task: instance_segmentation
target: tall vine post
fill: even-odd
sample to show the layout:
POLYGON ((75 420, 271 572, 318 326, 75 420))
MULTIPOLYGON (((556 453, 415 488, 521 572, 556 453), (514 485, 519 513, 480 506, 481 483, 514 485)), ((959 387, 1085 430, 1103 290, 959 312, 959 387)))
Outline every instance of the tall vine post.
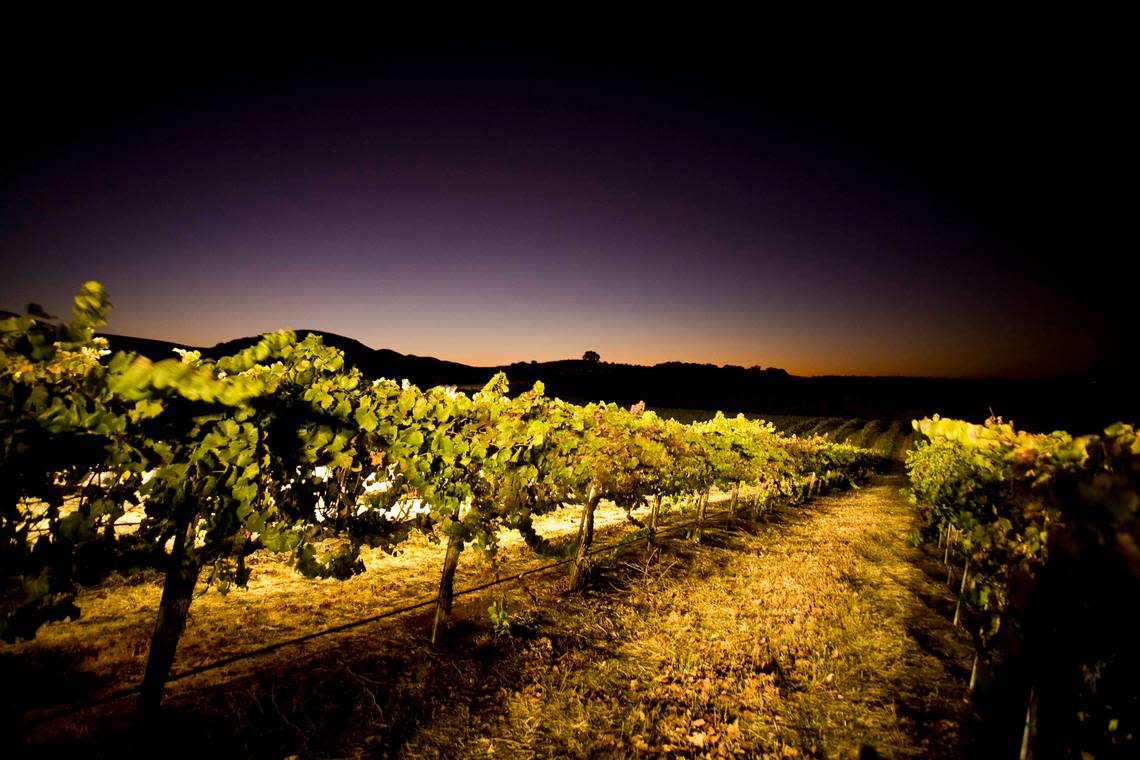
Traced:
POLYGON ((433 647, 437 645, 445 622, 452 609, 454 596, 454 581, 459 559, 463 548, 463 537, 453 533, 449 538, 440 580, 434 611, 430 642, 433 647))
POLYGON ((698 495, 698 512, 697 523, 693 539, 695 543, 700 543, 703 539, 704 528, 706 519, 707 508, 710 495, 710 488, 706 486, 705 490, 698 495))
POLYGON ((164 689, 174 661, 178 643, 185 627, 200 566, 193 556, 193 544, 195 536, 195 525, 192 515, 188 515, 177 527, 168 561, 163 588, 152 636, 138 700, 138 710, 144 718, 152 716, 159 710, 164 689))
POLYGON ((588 562, 587 555, 593 540, 595 511, 600 498, 599 492, 596 486, 592 486, 582 512, 579 528, 575 560, 572 566, 569 584, 569 590, 574 591, 581 590, 584 584, 588 562))

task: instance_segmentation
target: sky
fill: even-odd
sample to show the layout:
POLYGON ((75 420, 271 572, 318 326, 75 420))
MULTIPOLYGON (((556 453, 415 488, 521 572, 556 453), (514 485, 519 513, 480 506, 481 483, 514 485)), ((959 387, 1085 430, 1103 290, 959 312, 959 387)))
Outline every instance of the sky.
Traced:
POLYGON ((937 25, 918 19, 903 33, 740 27, 726 21, 664 37, 642 30, 599 37, 334 35, 315 30, 284 38, 203 31, 185 36, 31 27, 5 55, 8 113, 0 179, 0 308, 19 311, 31 300, 66 315, 71 295, 89 278, 103 282, 114 303, 107 332, 203 345, 286 327, 330 331, 382 348, 480 365, 580 357, 586 349, 619 362, 684 361, 781 367, 800 375, 1049 376, 1113 372, 1120 364, 1131 288, 1110 256, 1136 254, 1120 185, 1131 178, 1124 42, 1110 19, 937 25))

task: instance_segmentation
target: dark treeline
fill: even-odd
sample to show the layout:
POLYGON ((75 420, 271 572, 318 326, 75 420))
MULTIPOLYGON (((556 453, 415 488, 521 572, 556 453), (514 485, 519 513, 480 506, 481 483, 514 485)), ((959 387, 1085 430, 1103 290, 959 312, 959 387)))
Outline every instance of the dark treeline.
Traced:
MULTIPOLYGON (((424 388, 436 385, 483 386, 497 371, 506 371, 515 392, 529 388, 537 379, 544 382, 549 394, 576 401, 602 400, 628 404, 643 400, 652 406, 775 414, 910 420, 936 414, 979 422, 992 414, 1011 420, 1020 428, 1036 431, 1063 429, 1076 433, 1098 432, 1113 421, 1140 421, 1140 399, 1123 378, 979 379, 837 376, 808 378, 790 375, 782 369, 671 362, 648 366, 573 359, 548 362, 521 362, 499 367, 480 367, 368 347, 353 339, 321 332, 325 343, 343 350, 348 364, 357 366, 365 376, 406 379, 424 388)), ((108 335, 113 349, 133 350, 153 358, 166 358, 174 344, 162 341, 108 335)), ((206 356, 224 356, 253 343, 255 338, 244 338, 201 349, 206 356)))

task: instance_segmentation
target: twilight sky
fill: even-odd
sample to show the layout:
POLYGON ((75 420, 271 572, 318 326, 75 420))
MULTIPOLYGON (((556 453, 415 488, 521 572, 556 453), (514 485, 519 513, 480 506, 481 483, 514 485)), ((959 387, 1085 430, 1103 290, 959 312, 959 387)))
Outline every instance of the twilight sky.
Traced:
POLYGON ((1113 178, 1124 178, 1125 50, 1108 37, 1112 26, 1060 20, 1037 29, 1020 24, 977 32, 970 23, 935 36, 919 23, 910 36, 738 34, 722 29, 680 40, 613 37, 593 42, 350 41, 145 38, 36 34, 5 58, 9 129, 0 164, 0 308, 19 311, 31 299, 65 315, 71 295, 86 279, 102 280, 116 305, 107 331, 204 345, 284 327, 323 329, 394 350, 482 365, 575 357, 592 348, 605 360, 645 363, 673 360, 783 367, 796 374, 1049 375, 1110 371, 1130 298, 1106 256, 1136 251, 1113 178))

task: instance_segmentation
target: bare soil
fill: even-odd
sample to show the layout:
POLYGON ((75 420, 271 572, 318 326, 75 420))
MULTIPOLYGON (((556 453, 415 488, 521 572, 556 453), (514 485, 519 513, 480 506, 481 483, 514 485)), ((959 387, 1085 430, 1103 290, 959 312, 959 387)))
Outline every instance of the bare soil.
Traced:
MULTIPOLYGON (((970 757, 968 680, 973 648, 965 632, 950 625, 954 604, 940 563, 910 540, 918 521, 900 492, 903 478, 884 475, 863 488, 769 511, 761 518, 716 516, 698 545, 677 530, 652 548, 640 541, 598 555, 585 593, 567 593, 565 567, 459 598, 442 645, 429 647, 430 607, 309 640, 171 683, 162 720, 134 726, 130 698, 76 711, 71 708, 138 683, 159 593, 157 577, 140 576, 86 591, 81 621, 49 625, 35 641, 0 650, 0 675, 4 678, 3 746, 26 756, 307 757, 970 757), (495 636, 486 609, 505 602, 512 631, 495 636)), ((200 592, 174 668, 178 672, 434 596, 444 549, 420 539, 395 556, 368 554, 368 573, 345 582, 300 579, 275 558, 259 559, 248 590, 200 592)), ((549 563, 530 554, 517 538, 504 537, 500 565, 492 569, 464 554, 456 584, 459 589, 549 563)), ((599 543, 617 543, 635 536, 620 510, 610 507, 599 516, 599 543)), ((539 531, 568 540, 577 526, 577 510, 567 509, 547 517, 539 531)), ((667 517, 675 524, 692 517, 684 512, 667 517)))

